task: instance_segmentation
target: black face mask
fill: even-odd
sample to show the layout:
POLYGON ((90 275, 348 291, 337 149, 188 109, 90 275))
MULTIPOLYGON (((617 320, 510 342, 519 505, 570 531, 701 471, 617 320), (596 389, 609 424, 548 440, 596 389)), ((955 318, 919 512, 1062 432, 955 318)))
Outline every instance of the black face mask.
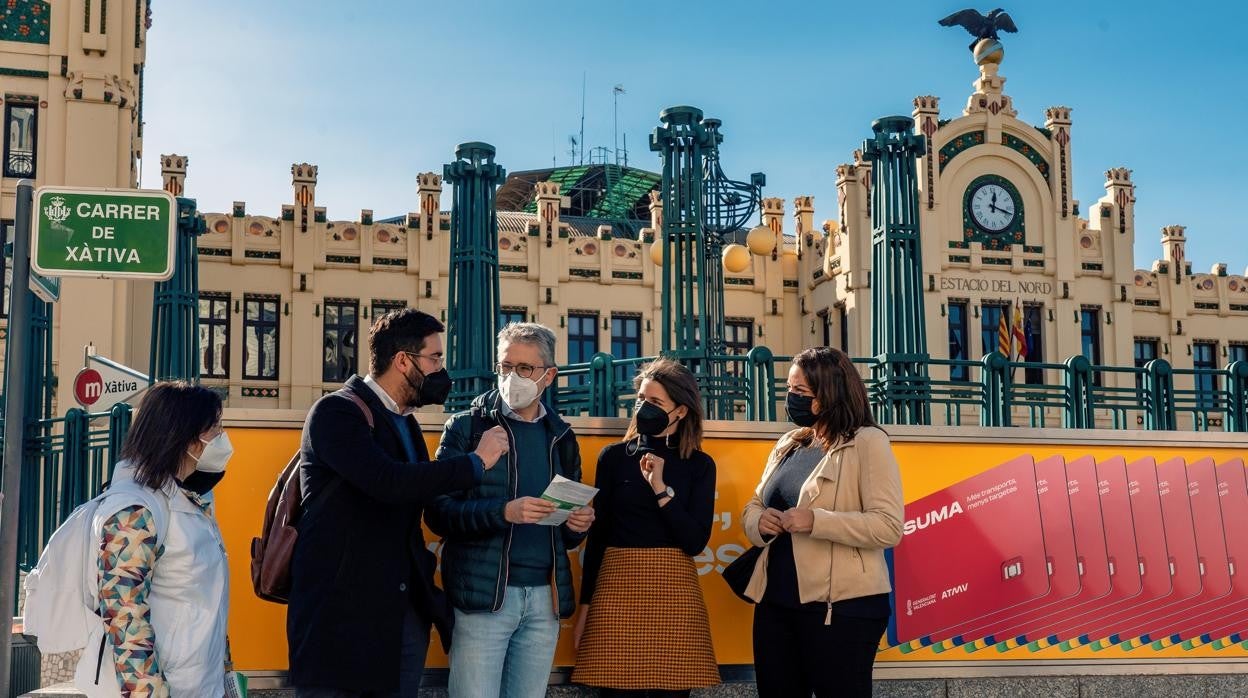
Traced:
POLYGON ((176 481, 182 488, 190 491, 202 496, 207 494, 222 480, 225 475, 225 471, 215 472, 210 472, 195 470, 184 479, 176 481))
POLYGON ((670 412, 666 412, 661 408, 649 402, 641 401, 636 410, 636 424, 638 433, 648 436, 656 436, 668 428, 670 412))
POLYGON ((410 386, 416 393, 415 407, 427 405, 439 405, 444 404, 452 387, 452 381, 447 370, 443 368, 435 372, 424 375, 424 379, 418 387, 408 374, 403 374, 410 386))
POLYGON ((786 408, 790 421, 800 427, 812 427, 816 421, 816 416, 813 411, 813 397, 801 395, 791 392, 786 395, 786 408))

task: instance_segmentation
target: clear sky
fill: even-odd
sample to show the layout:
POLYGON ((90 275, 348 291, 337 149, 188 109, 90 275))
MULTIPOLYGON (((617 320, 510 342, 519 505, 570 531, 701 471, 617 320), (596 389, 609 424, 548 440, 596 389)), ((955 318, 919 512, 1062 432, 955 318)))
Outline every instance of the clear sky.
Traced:
MULTIPOLYGON (((768 174, 767 196, 785 197, 815 195, 816 221, 836 217, 835 165, 848 161, 879 115, 910 114, 914 95, 938 95, 944 119, 959 116, 977 76, 964 30, 937 26, 939 18, 970 5, 959 2, 737 2, 562 2, 295 0, 185 2, 155 1, 146 70, 143 186, 159 188, 159 154, 176 152, 191 157, 186 191, 206 211, 228 211, 232 200, 246 200, 249 213, 275 216, 292 198, 289 165, 306 161, 320 166, 317 199, 332 219, 356 219, 363 207, 382 217, 414 211, 417 172, 439 171, 461 141, 482 140, 496 145, 498 162, 512 172, 569 163, 567 138, 580 130, 582 74, 586 81, 585 149, 612 144, 612 87, 620 83, 619 132, 627 136, 631 164, 658 171, 658 158, 645 145, 662 107, 689 103, 724 121, 723 161, 729 176, 745 180, 753 170, 768 174)), ((1160 253, 1160 226, 1187 225, 1188 257, 1198 273, 1225 261, 1236 274, 1248 267, 1246 95, 1248 3, 1029 1, 1006 5, 1021 33, 1002 35, 1007 54, 1001 70, 1021 119, 1041 125, 1048 105, 1071 106, 1074 192, 1084 214, 1103 193, 1104 171, 1117 165, 1132 168, 1137 186, 1136 265, 1146 268, 1160 253)))

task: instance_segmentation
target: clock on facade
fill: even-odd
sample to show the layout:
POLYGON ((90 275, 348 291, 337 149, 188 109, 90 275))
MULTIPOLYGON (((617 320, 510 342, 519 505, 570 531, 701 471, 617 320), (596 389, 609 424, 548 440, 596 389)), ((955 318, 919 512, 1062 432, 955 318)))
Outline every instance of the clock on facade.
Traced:
POLYGON ((1014 194, 1001 184, 994 182, 981 182, 968 192, 967 202, 969 218, 984 232, 991 234, 1000 234, 1010 229, 1018 216, 1018 203, 1014 194))

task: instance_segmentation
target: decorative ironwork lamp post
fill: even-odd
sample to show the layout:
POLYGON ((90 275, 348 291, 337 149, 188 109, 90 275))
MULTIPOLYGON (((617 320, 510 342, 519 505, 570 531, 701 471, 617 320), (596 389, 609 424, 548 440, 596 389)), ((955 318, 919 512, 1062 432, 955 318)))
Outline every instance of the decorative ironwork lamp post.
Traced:
POLYGON ((447 314, 447 364, 454 385, 446 406, 449 411, 466 409, 473 398, 494 385, 495 344, 500 303, 495 190, 505 179, 506 171, 494 162, 495 147, 481 142, 469 142, 457 146, 455 161, 444 166, 444 179, 453 185, 449 287, 447 314))
POLYGON ((660 186, 664 215, 661 244, 663 252, 661 352, 685 363, 700 379, 709 418, 732 419, 734 398, 740 392, 727 372, 725 362, 724 278, 721 259, 724 246, 724 235, 740 228, 758 207, 765 178, 760 174, 752 175, 750 184, 729 180, 720 167, 718 147, 723 140, 718 119, 703 119, 702 110, 688 106, 674 106, 659 113, 662 124, 651 133, 650 150, 659 152, 664 166, 660 186))
POLYGON ((864 158, 872 163, 871 213, 872 225, 872 350, 878 362, 874 368, 877 392, 876 399, 879 420, 886 423, 930 424, 930 381, 926 368, 929 357, 926 342, 921 281, 922 274, 918 210, 917 159, 927 151, 925 137, 913 132, 913 119, 902 116, 878 118, 872 125, 874 136, 863 143, 864 158))
POLYGON ((197 214, 197 200, 177 197, 177 225, 174 274, 170 279, 156 284, 153 308, 151 352, 149 374, 154 381, 167 380, 181 380, 196 381, 200 376, 200 363, 198 329, 198 255, 196 238, 206 231, 205 220, 197 214))

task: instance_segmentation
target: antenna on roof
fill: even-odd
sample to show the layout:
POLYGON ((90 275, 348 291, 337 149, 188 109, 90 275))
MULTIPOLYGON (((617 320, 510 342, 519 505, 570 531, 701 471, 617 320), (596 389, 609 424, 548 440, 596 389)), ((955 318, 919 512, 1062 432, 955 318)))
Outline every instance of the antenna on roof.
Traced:
POLYGON ((617 166, 620 164, 620 155, 618 131, 618 96, 626 93, 622 84, 616 84, 613 88, 613 117, 614 161, 617 166))
POLYGON ((582 98, 581 125, 580 126, 580 164, 584 165, 584 129, 585 115, 586 93, 586 73, 583 71, 582 98))
POLYGON ((570 146, 569 150, 570 162, 570 166, 577 164, 578 148, 578 141, 576 135, 569 135, 568 139, 570 146))

